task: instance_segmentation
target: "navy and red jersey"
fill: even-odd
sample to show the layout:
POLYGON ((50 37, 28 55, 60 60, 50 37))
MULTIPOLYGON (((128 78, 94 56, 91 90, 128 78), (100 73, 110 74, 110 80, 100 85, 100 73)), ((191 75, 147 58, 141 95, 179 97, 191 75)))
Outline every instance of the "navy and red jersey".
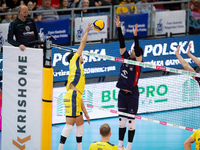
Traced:
POLYGON ((200 78, 199 77, 195 77, 195 79, 198 83, 200 87, 200 78))
MULTIPOLYGON (((133 92, 136 90, 138 90, 138 86, 137 86, 141 70, 141 67, 139 66, 123 63, 122 64, 120 70, 120 72, 117 84, 116 86, 121 89, 124 89, 129 90, 133 92)), ((129 59, 130 55, 128 52, 129 51, 125 51, 123 55, 122 54, 122 58, 127 59, 129 59)), ((135 58, 134 60, 136 60, 135 58)))

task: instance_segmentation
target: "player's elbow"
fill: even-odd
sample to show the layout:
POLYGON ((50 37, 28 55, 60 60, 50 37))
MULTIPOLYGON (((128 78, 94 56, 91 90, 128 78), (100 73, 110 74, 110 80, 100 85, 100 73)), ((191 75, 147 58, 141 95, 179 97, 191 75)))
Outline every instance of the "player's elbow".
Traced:
POLYGON ((85 46, 87 41, 85 40, 81 40, 81 43, 80 44, 84 46, 85 46))
POLYGON ((185 148, 189 147, 192 143, 190 143, 186 141, 183 143, 184 147, 185 148))

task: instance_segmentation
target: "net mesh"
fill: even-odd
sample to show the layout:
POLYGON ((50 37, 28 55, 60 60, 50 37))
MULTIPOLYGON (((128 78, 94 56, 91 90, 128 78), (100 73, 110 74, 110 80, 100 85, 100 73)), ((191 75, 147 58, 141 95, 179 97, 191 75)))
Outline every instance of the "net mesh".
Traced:
MULTIPOLYGON (((157 120, 174 124, 188 127, 196 129, 200 127, 200 122, 198 118, 200 117, 199 111, 200 109, 199 84, 191 75, 199 77, 199 74, 194 73, 183 70, 157 66, 133 61, 129 60, 125 60, 109 56, 105 56, 97 54, 89 53, 88 52, 84 55, 92 56, 98 58, 102 58, 107 59, 108 64, 110 64, 109 60, 110 61, 114 61, 120 64, 124 62, 128 64, 134 64, 147 67, 154 68, 155 70, 151 72, 146 73, 142 72, 138 83, 140 96, 139 99, 139 104, 138 115, 157 120)), ((110 76, 103 77, 95 81, 91 79, 87 79, 86 82, 85 90, 83 94, 83 98, 86 104, 94 105, 103 108, 108 108, 112 109, 117 110, 118 94, 119 90, 116 86, 116 84, 119 76, 110 74, 110 76)), ((88 111, 92 111, 91 107, 88 111)))

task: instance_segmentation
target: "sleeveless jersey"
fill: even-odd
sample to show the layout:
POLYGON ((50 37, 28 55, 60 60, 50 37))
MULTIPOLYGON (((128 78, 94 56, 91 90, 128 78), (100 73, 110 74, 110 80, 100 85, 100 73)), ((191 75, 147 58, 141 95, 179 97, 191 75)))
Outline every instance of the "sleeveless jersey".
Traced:
POLYGON ((85 75, 82 67, 80 61, 79 62, 80 57, 76 52, 70 61, 69 68, 69 70, 68 83, 66 87, 68 92, 69 88, 70 89, 69 85, 70 85, 71 82, 81 93, 83 93, 85 86, 85 75))
MULTIPOLYGON (((120 73, 117 84, 116 86, 121 89, 125 89, 129 90, 133 92, 136 90, 138 90, 138 85, 137 87, 139 76, 141 71, 141 67, 140 66, 132 65, 124 63, 121 65, 120 72, 120 73)), ((129 53, 127 52, 129 51, 125 51, 123 55, 122 54, 122 58, 129 59, 130 57, 129 53)), ((136 60, 135 58, 134 60, 136 60)))

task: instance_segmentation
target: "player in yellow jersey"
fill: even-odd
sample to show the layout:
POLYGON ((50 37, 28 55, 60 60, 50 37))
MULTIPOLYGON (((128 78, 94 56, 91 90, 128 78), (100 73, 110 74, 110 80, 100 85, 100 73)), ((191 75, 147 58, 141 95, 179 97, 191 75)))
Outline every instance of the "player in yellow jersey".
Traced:
POLYGON ((89 32, 92 27, 92 23, 89 23, 81 40, 80 45, 76 53, 73 52, 68 55, 67 59, 70 64, 69 65, 69 70, 68 83, 66 87, 67 91, 67 92, 64 97, 65 111, 66 120, 66 124, 63 129, 61 135, 59 147, 58 150, 63 150, 64 145, 67 138, 71 132, 76 121, 76 132, 77 150, 82 150, 82 138, 84 127, 84 122, 82 114, 82 110, 83 111, 85 116, 88 121, 89 125, 90 123, 90 118, 84 105, 84 103, 82 97, 85 85, 85 77, 83 69, 81 65, 83 63, 83 59, 81 55, 83 51, 87 41, 87 37, 89 32))
POLYGON ((185 150, 191 150, 191 144, 193 144, 196 140, 196 149, 194 150, 200 150, 200 129, 196 130, 184 143, 184 146, 185 150))
POLYGON ((118 150, 118 147, 117 146, 110 143, 109 144, 111 133, 111 129, 109 125, 105 123, 106 124, 101 125, 100 130, 100 135, 102 136, 102 140, 98 141, 99 142, 94 142, 90 145, 89 150, 118 150))

